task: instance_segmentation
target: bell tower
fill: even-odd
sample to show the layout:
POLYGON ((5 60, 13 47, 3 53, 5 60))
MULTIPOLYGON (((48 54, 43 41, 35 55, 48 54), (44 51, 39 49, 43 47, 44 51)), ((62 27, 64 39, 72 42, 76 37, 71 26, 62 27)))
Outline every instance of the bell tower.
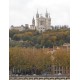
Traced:
POLYGON ((37 11, 36 18, 39 18, 38 9, 37 11))
POLYGON ((32 25, 35 26, 35 21, 34 16, 32 20, 32 25))
POLYGON ((46 8, 46 12, 45 17, 48 18, 48 13, 46 8))
POLYGON ((36 18, 36 26, 38 29, 39 25, 39 14, 37 9, 36 18))

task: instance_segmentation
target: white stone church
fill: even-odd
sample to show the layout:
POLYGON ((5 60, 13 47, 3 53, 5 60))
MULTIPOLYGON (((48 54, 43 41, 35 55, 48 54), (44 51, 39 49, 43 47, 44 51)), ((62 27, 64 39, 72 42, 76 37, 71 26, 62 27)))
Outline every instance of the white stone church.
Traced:
POLYGON ((44 17, 38 13, 38 12, 37 10, 36 18, 35 20, 33 16, 32 23, 32 25, 30 25, 30 29, 32 30, 36 30, 40 32, 44 32, 45 30, 52 29, 51 24, 51 20, 50 15, 47 11, 46 9, 45 17, 44 17))
POLYGON ((37 10, 36 18, 35 20, 33 16, 32 23, 32 25, 30 25, 30 28, 28 24, 25 24, 25 26, 21 25, 22 26, 13 26, 12 24, 10 29, 15 29, 16 30, 23 31, 27 29, 36 30, 40 32, 43 32, 49 29, 52 29, 51 24, 51 20, 50 15, 47 11, 46 9, 45 17, 44 17, 38 13, 38 12, 37 10))

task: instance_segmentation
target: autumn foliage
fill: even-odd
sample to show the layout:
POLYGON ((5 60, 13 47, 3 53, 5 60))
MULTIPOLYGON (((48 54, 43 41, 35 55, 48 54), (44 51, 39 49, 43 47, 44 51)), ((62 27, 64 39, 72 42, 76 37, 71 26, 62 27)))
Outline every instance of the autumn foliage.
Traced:
POLYGON ((27 48, 17 47, 13 47, 15 48, 10 48, 10 59, 9 57, 10 61, 10 70, 11 70, 15 69, 16 73, 24 73, 25 71, 25 74, 34 74, 32 73, 41 74, 43 72, 48 72, 52 73, 52 71, 51 70, 53 65, 61 66, 65 66, 63 67, 68 66, 69 68, 70 64, 70 58, 69 51, 65 50, 67 49, 63 49, 59 48, 61 49, 55 51, 54 54, 48 53, 47 54, 48 50, 49 49, 44 48, 46 49, 37 49, 33 47, 34 48, 27 48), (51 59, 54 58, 53 60, 51 59))

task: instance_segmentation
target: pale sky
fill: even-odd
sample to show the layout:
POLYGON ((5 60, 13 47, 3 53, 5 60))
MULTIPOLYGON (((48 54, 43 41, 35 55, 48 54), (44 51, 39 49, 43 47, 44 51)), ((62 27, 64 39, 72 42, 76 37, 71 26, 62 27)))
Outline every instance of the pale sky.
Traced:
POLYGON ((9 5, 9 26, 13 25, 16 26, 28 24, 31 25, 32 23, 32 21, 33 15, 35 19, 36 17, 37 10, 38 8, 38 12, 44 16, 46 12, 46 8, 49 14, 50 12, 51 20, 51 25, 54 25, 52 26, 57 25, 70 25, 70 21, 69 17, 70 13, 69 0, 10 0, 9 5))

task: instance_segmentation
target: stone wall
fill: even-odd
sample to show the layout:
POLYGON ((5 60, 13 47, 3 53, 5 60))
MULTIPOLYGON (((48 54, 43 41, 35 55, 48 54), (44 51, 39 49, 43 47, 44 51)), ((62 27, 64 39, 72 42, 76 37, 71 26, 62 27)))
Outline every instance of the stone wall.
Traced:
POLYGON ((22 77, 17 77, 19 76, 15 77, 10 77, 9 80, 70 80, 70 78, 64 77, 24 77, 26 76, 22 77))

